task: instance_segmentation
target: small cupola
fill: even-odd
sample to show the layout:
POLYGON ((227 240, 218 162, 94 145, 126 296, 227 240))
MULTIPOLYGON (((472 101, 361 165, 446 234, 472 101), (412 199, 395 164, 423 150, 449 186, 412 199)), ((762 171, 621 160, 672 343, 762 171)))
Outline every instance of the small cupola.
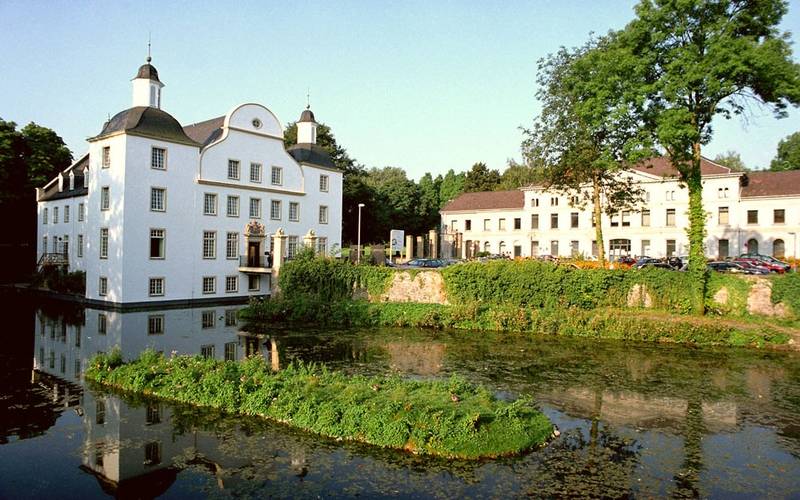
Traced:
POLYGON ((146 63, 139 68, 137 74, 133 80, 133 107, 143 106, 152 107, 160 109, 161 99, 161 89, 165 86, 159 79, 157 69, 151 64, 151 57, 148 55, 146 63))
POLYGON ((313 113, 310 109, 310 106, 307 106, 297 123, 297 144, 316 144, 318 123, 316 121, 313 113))

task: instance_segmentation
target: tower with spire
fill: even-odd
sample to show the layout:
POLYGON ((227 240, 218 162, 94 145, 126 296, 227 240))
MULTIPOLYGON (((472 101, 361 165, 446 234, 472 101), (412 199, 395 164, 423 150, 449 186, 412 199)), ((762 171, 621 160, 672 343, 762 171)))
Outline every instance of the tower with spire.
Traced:
POLYGON ((148 53, 145 64, 141 66, 133 80, 133 107, 143 106, 156 108, 160 109, 161 99, 161 89, 165 86, 159 79, 157 69, 151 64, 150 44, 148 41, 148 53))
POLYGON ((297 123, 297 144, 316 144, 318 123, 316 122, 314 114, 310 109, 310 102, 307 102, 306 109, 301 114, 301 116, 297 123))

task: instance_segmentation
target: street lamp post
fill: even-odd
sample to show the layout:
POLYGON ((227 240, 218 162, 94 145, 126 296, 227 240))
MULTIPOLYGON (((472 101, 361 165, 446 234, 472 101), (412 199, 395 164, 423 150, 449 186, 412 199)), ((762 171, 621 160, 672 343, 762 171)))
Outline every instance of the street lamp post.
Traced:
POLYGON ((357 264, 360 264, 361 250, 361 209, 366 205, 363 203, 358 203, 358 220, 357 243, 357 264))

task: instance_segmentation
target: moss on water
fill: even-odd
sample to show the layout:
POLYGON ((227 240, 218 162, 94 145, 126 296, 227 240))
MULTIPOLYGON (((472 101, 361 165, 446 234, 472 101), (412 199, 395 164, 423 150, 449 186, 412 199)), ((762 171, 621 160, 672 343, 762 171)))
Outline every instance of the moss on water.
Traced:
POLYGON ((262 417, 335 439, 358 441, 378 446, 452 458, 474 459, 516 454, 544 444, 552 433, 553 427, 548 418, 532 406, 531 401, 524 398, 511 402, 497 400, 487 389, 469 383, 459 377, 442 380, 415 381, 403 379, 397 376, 383 377, 350 376, 329 370, 323 365, 297 363, 275 373, 258 355, 239 362, 214 360, 188 356, 166 358, 152 351, 146 351, 135 361, 123 362, 118 352, 97 355, 91 362, 85 376, 94 382, 121 390, 229 412, 262 417))

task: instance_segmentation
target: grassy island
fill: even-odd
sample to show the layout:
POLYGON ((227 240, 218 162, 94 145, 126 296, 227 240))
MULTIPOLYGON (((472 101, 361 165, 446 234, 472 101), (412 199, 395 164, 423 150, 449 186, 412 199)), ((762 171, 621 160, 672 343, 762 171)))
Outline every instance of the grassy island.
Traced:
POLYGON ((211 360, 196 356, 179 356, 168 358, 152 351, 146 351, 136 360, 124 363, 119 352, 98 354, 91 362, 85 378, 105 386, 173 401, 266 418, 335 439, 354 441, 417 453, 464 459, 488 458, 520 453, 545 443, 554 431, 548 418, 533 407, 528 399, 519 399, 513 402, 500 401, 488 390, 457 377, 446 380, 424 381, 406 380, 397 376, 379 377, 351 376, 329 370, 323 365, 297 363, 275 373, 258 355, 240 362, 211 360))

